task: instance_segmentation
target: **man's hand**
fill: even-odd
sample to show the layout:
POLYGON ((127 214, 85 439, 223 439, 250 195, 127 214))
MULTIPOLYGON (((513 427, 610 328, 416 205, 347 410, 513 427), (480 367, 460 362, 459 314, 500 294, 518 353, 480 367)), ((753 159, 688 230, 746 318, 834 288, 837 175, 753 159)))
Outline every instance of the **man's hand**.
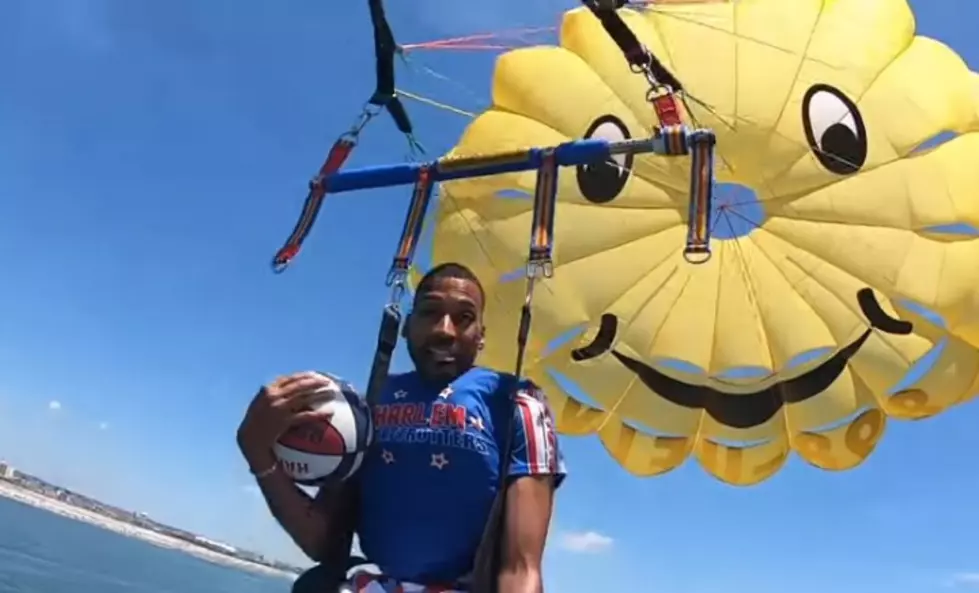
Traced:
POLYGON ((237 442, 258 483, 271 512, 297 545, 312 559, 319 562, 344 557, 349 552, 352 535, 347 519, 353 515, 356 492, 339 485, 333 488, 320 488, 315 501, 295 485, 283 471, 278 471, 272 447, 278 438, 291 427, 307 420, 329 418, 329 414, 309 410, 311 406, 329 399, 331 395, 330 390, 317 391, 332 384, 333 380, 319 373, 305 372, 279 378, 263 387, 253 399, 237 431, 237 442))
POLYGON ((305 421, 324 417, 323 413, 309 410, 310 405, 322 401, 326 394, 315 392, 320 388, 331 384, 332 380, 322 374, 314 372, 305 372, 278 378, 270 384, 262 387, 252 401, 237 431, 237 441, 241 451, 252 470, 260 472, 272 466, 275 462, 272 450, 275 441, 290 427, 305 421))

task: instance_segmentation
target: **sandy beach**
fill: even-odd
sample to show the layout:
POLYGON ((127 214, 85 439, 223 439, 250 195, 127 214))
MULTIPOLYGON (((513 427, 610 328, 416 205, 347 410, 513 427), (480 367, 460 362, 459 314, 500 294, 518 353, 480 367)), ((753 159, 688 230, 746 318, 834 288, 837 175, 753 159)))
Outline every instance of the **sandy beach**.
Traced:
POLYGON ((214 563, 255 572, 271 576, 286 577, 294 580, 296 575, 266 566, 249 562, 194 545, 186 541, 170 537, 64 503, 6 482, 0 482, 0 496, 24 503, 65 517, 81 521, 130 537, 139 539, 160 547, 177 550, 214 563))

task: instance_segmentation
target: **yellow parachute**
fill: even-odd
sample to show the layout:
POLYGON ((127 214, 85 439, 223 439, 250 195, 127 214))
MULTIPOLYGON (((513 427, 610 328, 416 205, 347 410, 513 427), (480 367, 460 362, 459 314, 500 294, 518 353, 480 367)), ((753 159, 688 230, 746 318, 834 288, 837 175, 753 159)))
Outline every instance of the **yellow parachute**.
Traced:
MULTIPOLYGON (((926 418, 972 397, 979 387, 979 238, 963 232, 939 232, 942 225, 979 225, 979 79, 950 48, 916 34, 913 15, 905 0, 741 0, 729 3, 683 4, 620 13, 637 36, 685 86, 685 121, 717 133, 717 190, 738 189, 762 217, 744 232, 720 233, 739 214, 738 203, 720 207, 711 260, 694 266, 682 259, 688 206, 689 160, 647 155, 562 172, 555 216, 555 275, 537 286, 526 374, 546 389, 563 434, 598 434, 610 454, 634 475, 655 475, 674 469, 691 454, 714 476, 731 484, 750 485, 774 475, 792 450, 813 465, 832 471, 854 467, 872 452, 889 418, 926 418), (944 131, 958 135, 938 147, 917 151, 921 144, 944 131), (929 368, 910 383, 904 377, 928 355, 929 368), (942 316, 938 322, 914 303, 942 316)), ((597 136, 612 139, 646 136, 658 121, 646 100, 647 82, 630 71, 621 53, 587 10, 572 10, 564 15, 559 46, 518 49, 500 56, 493 79, 492 107, 473 121, 449 156, 482 155, 597 136)), ((520 307, 533 202, 513 194, 534 195, 534 172, 444 183, 433 237, 433 260, 465 262, 484 280, 488 296, 486 323, 491 336, 481 363, 503 369, 513 366, 520 307)))

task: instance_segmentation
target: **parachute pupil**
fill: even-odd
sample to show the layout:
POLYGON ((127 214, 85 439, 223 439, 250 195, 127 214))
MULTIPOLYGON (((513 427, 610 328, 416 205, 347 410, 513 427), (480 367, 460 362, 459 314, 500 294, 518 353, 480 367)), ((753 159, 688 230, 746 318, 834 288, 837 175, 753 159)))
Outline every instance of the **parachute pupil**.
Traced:
POLYGON ((822 154, 831 164, 824 163, 832 172, 843 175, 849 175, 859 171, 866 158, 866 150, 862 149, 860 140, 849 127, 840 123, 828 127, 821 138, 822 154))

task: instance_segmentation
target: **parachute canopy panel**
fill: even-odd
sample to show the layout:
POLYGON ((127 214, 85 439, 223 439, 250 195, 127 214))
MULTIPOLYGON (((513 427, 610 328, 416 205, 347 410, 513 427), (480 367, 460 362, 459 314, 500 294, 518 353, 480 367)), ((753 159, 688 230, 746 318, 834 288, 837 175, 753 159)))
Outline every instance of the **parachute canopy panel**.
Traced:
MULTIPOLYGON (((652 475, 671 470, 693 454, 710 474, 731 484, 753 484, 774 475, 792 450, 821 469, 853 468, 871 453, 890 418, 914 419, 935 415, 979 391, 979 241, 974 235, 938 233, 935 228, 958 224, 979 228, 979 151, 977 78, 950 48, 914 33, 914 18, 905 0, 742 0, 706 3, 656 2, 644 11, 621 10, 623 21, 682 84, 684 123, 716 131, 717 206, 711 216, 714 256, 701 266, 688 264, 682 253, 688 226, 690 161, 649 154, 620 155, 607 162, 582 165, 559 175, 554 233, 554 276, 540 282, 534 296, 534 317, 526 373, 547 390, 564 434, 598 434, 613 457, 633 474, 652 475), (921 144, 946 131, 958 135, 933 149, 917 150, 921 144)), ((642 137, 660 123, 647 101, 648 84, 629 70, 621 53, 590 11, 579 9, 564 15, 560 46, 518 49, 500 56, 493 77, 493 106, 473 121, 449 157, 483 155, 557 144, 581 137, 614 140, 642 137)), ((512 367, 516 346, 506 336, 518 326, 536 179, 533 171, 446 182, 440 192, 433 242, 433 261, 459 261, 473 268, 487 288, 486 324, 493 334, 480 362, 499 368, 512 367)))

